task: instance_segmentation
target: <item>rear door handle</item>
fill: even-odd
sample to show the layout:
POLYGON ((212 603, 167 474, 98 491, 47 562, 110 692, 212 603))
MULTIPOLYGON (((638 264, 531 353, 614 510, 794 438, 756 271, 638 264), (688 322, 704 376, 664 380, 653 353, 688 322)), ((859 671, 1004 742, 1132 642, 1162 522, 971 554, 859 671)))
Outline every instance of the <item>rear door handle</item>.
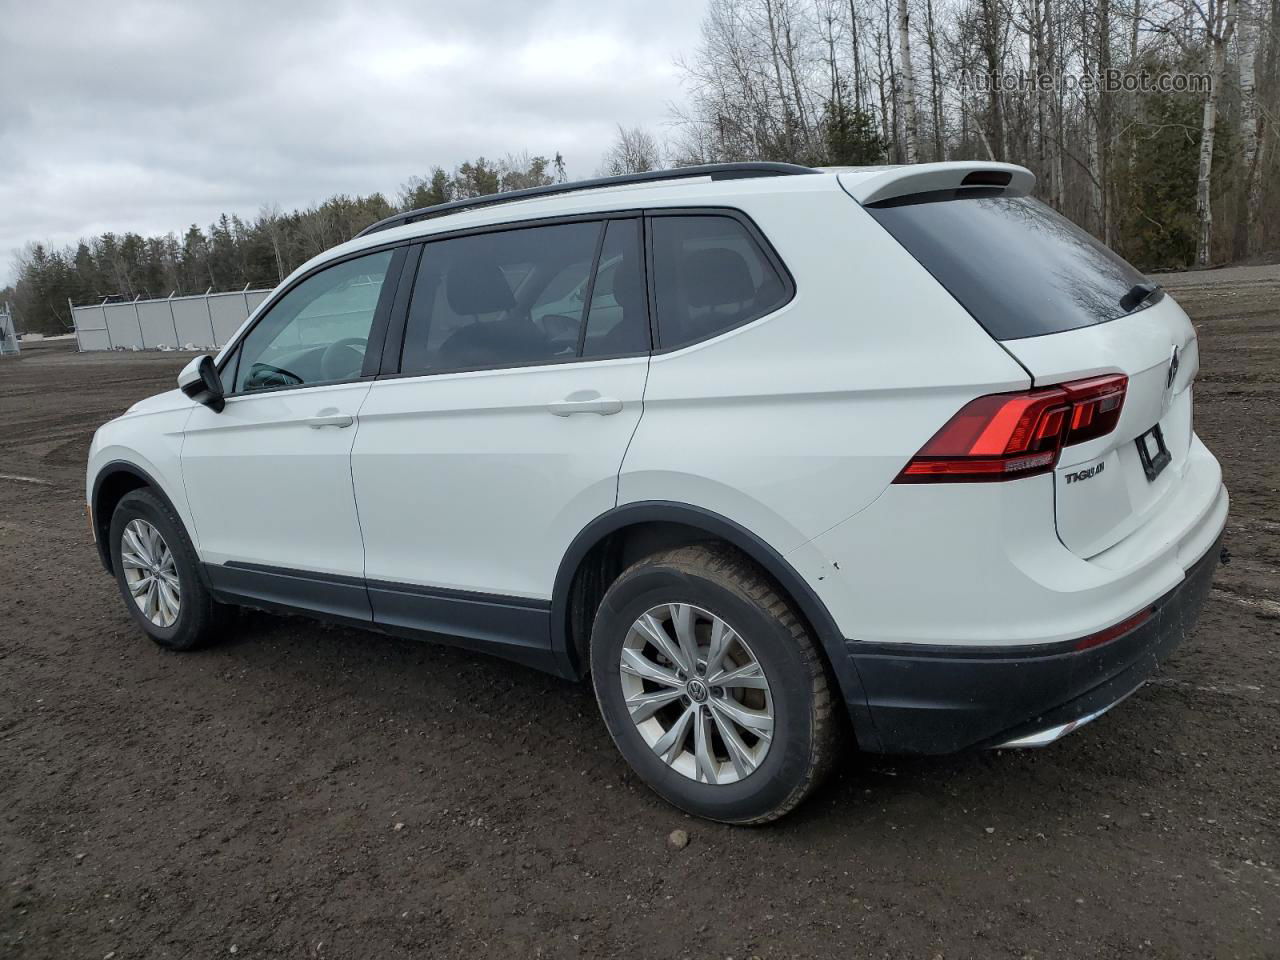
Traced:
POLYGON ((328 427, 345 428, 352 425, 354 421, 353 415, 329 414, 323 413, 304 421, 313 429, 328 427))
POLYGON ((602 415, 611 415, 621 412, 623 408, 623 402, 617 399, 593 394, 586 396, 573 394, 560 401, 546 404, 548 411, 557 416, 566 417, 576 414, 587 413, 602 415))

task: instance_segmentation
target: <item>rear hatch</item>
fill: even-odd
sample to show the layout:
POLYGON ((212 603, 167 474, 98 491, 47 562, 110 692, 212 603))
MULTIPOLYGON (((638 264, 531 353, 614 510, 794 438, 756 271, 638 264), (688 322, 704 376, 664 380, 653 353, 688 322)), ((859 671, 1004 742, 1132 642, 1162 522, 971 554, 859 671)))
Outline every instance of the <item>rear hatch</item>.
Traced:
POLYGON ((1194 328, 1179 306, 1129 264, 1050 208, 1012 189, 981 187, 901 195, 864 204, 870 214, 895 237, 1030 374, 1036 387, 1107 377, 1116 385, 1126 376, 1124 401, 1114 428, 1100 436, 1064 447, 1054 473, 1056 525, 1061 543, 1082 557, 1093 557, 1140 529, 1176 491, 1186 468, 1192 437, 1192 383, 1199 364, 1194 328))

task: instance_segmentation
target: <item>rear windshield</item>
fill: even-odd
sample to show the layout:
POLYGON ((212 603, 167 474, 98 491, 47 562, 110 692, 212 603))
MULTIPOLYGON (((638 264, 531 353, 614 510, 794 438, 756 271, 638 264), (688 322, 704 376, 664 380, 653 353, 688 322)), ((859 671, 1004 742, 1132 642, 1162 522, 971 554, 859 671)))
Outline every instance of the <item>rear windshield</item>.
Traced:
POLYGON ((1126 314, 1119 302, 1135 285, 1146 281, 1142 274, 1079 227, 1033 198, 996 195, 956 197, 950 190, 941 199, 911 197, 909 202, 891 202, 866 208, 998 341, 1050 334, 1106 322, 1126 314))

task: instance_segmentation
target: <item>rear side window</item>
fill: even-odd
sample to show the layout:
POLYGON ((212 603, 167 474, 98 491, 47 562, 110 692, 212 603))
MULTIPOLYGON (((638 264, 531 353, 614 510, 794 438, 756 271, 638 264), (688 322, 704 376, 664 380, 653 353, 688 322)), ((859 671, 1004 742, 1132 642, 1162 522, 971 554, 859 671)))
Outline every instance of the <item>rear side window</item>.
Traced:
POLYGON ((640 224, 638 219, 609 221, 601 252, 599 265, 591 292, 582 357, 604 357, 649 351, 650 338, 640 224))
POLYGON ((651 234, 659 347, 669 349, 705 339, 758 318, 781 307, 790 297, 790 289, 746 227, 733 217, 712 215, 654 216, 651 234))
POLYGON ((996 340, 1007 340, 1050 334, 1106 322, 1126 314, 1119 302, 1135 285, 1146 281, 1143 275, 1093 237, 1040 202, 1027 197, 988 196, 952 197, 867 207, 869 213, 941 283, 996 340))
POLYGON ((402 373, 421 373, 533 364, 577 357, 585 311, 585 292, 603 226, 599 221, 531 227, 428 242, 423 249, 410 304, 401 363, 402 373))

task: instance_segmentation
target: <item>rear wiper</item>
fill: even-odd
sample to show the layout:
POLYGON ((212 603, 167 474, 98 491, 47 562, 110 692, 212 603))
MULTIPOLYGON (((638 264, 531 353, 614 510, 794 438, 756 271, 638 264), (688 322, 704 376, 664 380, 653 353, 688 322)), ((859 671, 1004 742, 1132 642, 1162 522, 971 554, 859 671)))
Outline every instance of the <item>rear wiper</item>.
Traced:
POLYGON ((1119 302, 1120 307, 1127 313, 1131 312, 1150 298, 1160 290, 1159 285, 1151 283, 1137 283, 1132 286, 1119 302))

